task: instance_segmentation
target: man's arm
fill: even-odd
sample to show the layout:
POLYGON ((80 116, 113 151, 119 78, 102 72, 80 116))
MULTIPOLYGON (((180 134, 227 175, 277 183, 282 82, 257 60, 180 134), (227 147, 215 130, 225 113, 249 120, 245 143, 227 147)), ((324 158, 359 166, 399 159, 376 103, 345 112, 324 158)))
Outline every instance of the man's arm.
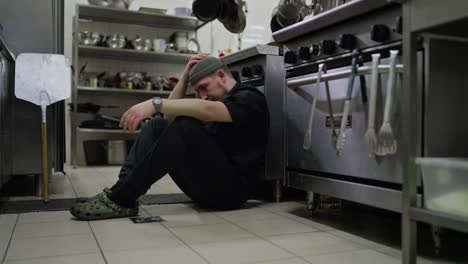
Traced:
POLYGON ((227 108, 224 103, 217 101, 210 101, 199 99, 191 99, 169 100, 163 99, 161 111, 163 113, 166 115, 175 116, 187 116, 195 118, 200 120, 204 122, 216 121, 221 122, 232 122, 230 114, 227 108))
POLYGON ((189 76, 185 71, 183 75, 175 87, 170 94, 168 98, 169 99, 181 99, 185 97, 188 86, 189 80, 189 76))
MULTIPOLYGON (((163 99, 161 111, 166 115, 174 117, 179 116, 187 116, 195 118, 205 122, 213 121, 224 122, 232 122, 231 116, 227 108, 224 103, 217 101, 210 101, 199 99, 179 99, 175 100, 167 99, 163 99)), ((142 120, 153 115, 155 111, 152 100, 148 100, 130 108, 123 116, 120 123, 121 128, 128 131, 134 132, 142 120)))
MULTIPOLYGON (((187 72, 185 72, 169 96, 168 99, 174 100, 175 99, 181 99, 185 97, 189 81, 189 76, 187 72)), ((168 114, 164 114, 164 118, 170 122, 172 122, 175 117, 175 116, 168 114)))
MULTIPOLYGON (((181 78, 169 96, 168 99, 180 99, 185 98, 189 82, 189 73, 192 67, 202 59, 206 57, 208 55, 204 54, 199 54, 192 56, 186 66, 183 74, 181 78)), ((171 122, 174 118, 174 116, 170 114, 165 114, 164 118, 168 120, 171 122)))

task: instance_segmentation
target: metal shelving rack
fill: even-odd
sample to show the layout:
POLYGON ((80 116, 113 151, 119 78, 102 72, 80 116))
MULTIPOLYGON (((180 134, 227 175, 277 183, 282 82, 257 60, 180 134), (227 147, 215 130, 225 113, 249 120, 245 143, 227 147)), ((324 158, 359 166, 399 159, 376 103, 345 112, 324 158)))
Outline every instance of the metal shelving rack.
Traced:
POLYGON ((105 93, 126 94, 144 94, 157 96, 155 95, 166 96, 167 96, 172 92, 168 91, 163 91, 143 90, 133 90, 118 88, 105 88, 101 87, 97 88, 93 87, 77 86, 78 91, 85 93, 85 92, 96 93, 105 93))
POLYGON ((82 128, 78 128, 76 129, 82 133, 92 133, 110 135, 126 135, 126 136, 139 133, 139 131, 137 131, 134 133, 124 132, 126 131, 121 130, 117 130, 99 129, 94 129, 82 128))
POLYGON ((416 77, 418 72, 417 61, 417 52, 421 39, 425 32, 451 35, 456 37, 447 37, 446 40, 460 41, 460 35, 466 38, 466 28, 468 24, 468 1, 449 0, 441 2, 436 0, 406 0, 403 5, 403 40, 403 49, 405 70, 403 96, 402 103, 406 109, 405 113, 411 113, 405 124, 403 133, 407 133, 408 144, 400 144, 405 148, 401 151, 408 151, 410 159, 406 163, 404 168, 406 172, 403 183, 402 228, 402 264, 416 264, 417 250, 417 223, 422 222, 437 226, 468 233, 468 219, 419 207, 417 203, 417 172, 415 160, 418 155, 413 147, 416 137, 418 122, 416 114, 418 112, 417 105, 413 103, 418 97, 417 85, 418 81, 416 77))
POLYGON ((78 5, 77 9, 80 19, 85 19, 95 21, 128 24, 139 25, 162 28, 174 29, 191 30, 195 31, 206 24, 193 17, 182 17, 178 16, 161 14, 146 12, 117 9, 87 5, 78 5))
POLYGON ((149 52, 127 49, 117 49, 102 47, 86 46, 80 45, 78 48, 78 52, 80 55, 80 57, 84 57, 106 59, 122 60, 133 61, 142 61, 157 62, 174 63, 187 63, 191 55, 192 54, 166 53, 162 53, 147 51, 149 52))
MULTIPOLYGON (((76 14, 73 21, 73 32, 76 33, 80 31, 79 20, 89 20, 95 22, 105 22, 130 25, 137 25, 156 28, 189 31, 196 32, 198 29, 206 24, 193 17, 184 17, 146 12, 117 9, 87 5, 76 5, 76 14)), ((79 58, 94 58, 108 60, 120 60, 136 62, 146 62, 178 64, 185 64, 191 56, 190 54, 149 52, 126 49, 113 49, 104 47, 100 47, 80 45, 74 33, 73 48, 73 64, 75 69, 79 68, 79 58)), ((87 129, 79 128, 78 117, 77 112, 71 111, 71 163, 76 167, 78 157, 84 157, 82 142, 86 140, 125 140, 134 139, 138 133, 128 133, 121 130, 91 129, 87 129)), ((114 88, 100 87, 99 88, 80 86, 78 84, 78 73, 76 70, 73 77, 73 86, 72 97, 73 109, 77 109, 79 95, 85 95, 128 96, 140 96, 147 97, 158 96, 166 97, 171 93, 168 91, 159 91, 133 90, 114 88)))

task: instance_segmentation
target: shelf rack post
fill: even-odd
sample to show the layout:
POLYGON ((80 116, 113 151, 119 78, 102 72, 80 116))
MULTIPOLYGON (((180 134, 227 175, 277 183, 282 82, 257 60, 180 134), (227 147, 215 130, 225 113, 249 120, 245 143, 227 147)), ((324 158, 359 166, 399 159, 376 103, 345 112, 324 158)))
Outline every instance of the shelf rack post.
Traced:
POLYGON ((416 206, 417 196, 417 174, 415 159, 417 155, 415 143, 417 138, 417 126, 418 104, 415 103, 418 97, 418 88, 417 78, 413 77, 418 74, 417 67, 417 40, 415 35, 410 31, 410 10, 408 5, 403 5, 403 39, 403 62, 407 69, 403 73, 402 105, 404 113, 407 113, 407 118, 403 119, 405 123, 402 126, 402 133, 408 136, 402 138, 407 142, 402 142, 401 147, 401 151, 408 154, 406 159, 403 163, 403 174, 402 190, 402 260, 404 264, 415 264, 417 255, 416 247, 417 227, 417 222, 410 219, 409 213, 411 207, 416 206))

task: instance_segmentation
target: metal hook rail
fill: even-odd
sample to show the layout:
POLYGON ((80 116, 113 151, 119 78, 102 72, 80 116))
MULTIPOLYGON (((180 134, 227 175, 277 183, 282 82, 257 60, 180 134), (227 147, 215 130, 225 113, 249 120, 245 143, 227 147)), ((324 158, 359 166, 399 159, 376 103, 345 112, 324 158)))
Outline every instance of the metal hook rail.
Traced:
MULTIPOLYGON (((321 82, 348 78, 351 73, 351 69, 346 69, 348 70, 339 71, 325 74, 321 76, 321 82)), ((309 77, 305 77, 292 80, 288 80, 286 83, 289 88, 297 87, 298 86, 311 84, 317 82, 317 75, 309 77)), ((358 68, 356 75, 366 75, 371 74, 372 71, 371 66, 363 66, 358 68)), ((378 69, 379 73, 389 73, 389 65, 379 65, 378 69)), ((402 73, 404 69, 403 64, 396 64, 396 73, 402 73)))

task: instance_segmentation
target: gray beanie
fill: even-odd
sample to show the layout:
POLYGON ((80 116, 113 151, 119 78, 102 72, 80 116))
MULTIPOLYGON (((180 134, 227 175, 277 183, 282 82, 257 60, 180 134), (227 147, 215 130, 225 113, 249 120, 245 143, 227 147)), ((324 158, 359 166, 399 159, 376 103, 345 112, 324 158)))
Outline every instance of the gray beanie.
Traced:
POLYGON ((203 78, 209 75, 215 71, 221 68, 226 65, 221 61, 221 60, 213 56, 208 56, 203 59, 193 66, 189 73, 189 81, 191 85, 193 85, 203 78))

